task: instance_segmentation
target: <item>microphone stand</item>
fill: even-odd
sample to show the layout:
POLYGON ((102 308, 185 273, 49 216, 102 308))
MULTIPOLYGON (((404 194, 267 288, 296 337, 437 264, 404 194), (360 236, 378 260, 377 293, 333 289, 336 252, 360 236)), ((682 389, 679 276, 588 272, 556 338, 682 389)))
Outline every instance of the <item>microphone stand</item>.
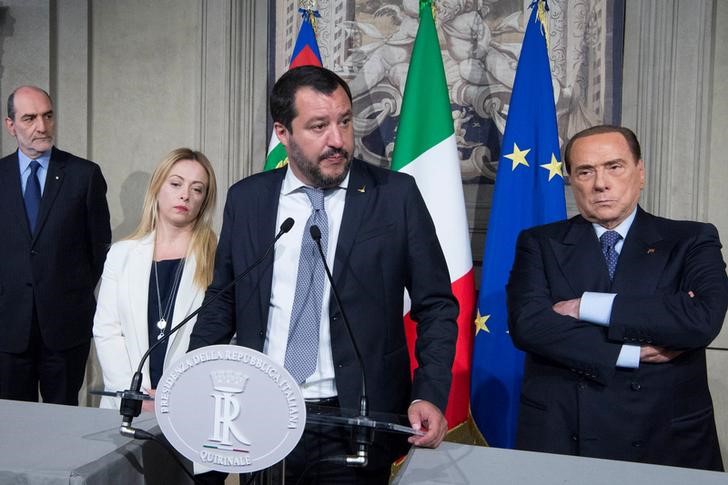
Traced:
POLYGON ((142 371, 144 363, 152 351, 194 317, 252 271, 269 255, 277 241, 293 227, 295 220, 289 217, 281 225, 279 231, 264 253, 251 265, 244 271, 238 275, 218 292, 175 326, 161 339, 154 343, 145 353, 140 360, 137 370, 134 374, 130 385, 130 389, 123 391, 120 408, 120 413, 123 417, 120 432, 124 436, 139 439, 149 439, 152 435, 145 431, 131 427, 132 419, 140 415, 144 395, 141 391, 142 377, 142 371))
MULTIPOLYGON (((343 319, 356 357, 360 365, 361 373, 361 386, 359 416, 364 422, 369 420, 368 398, 364 362, 353 334, 351 326, 342 305, 321 245, 321 233, 320 228, 316 225, 310 226, 310 234, 312 238, 316 243, 330 286, 331 290, 343 319)), ((356 425, 354 429, 354 441, 357 445, 357 451, 356 455, 347 455, 343 457, 344 464, 351 467, 365 467, 368 462, 368 449, 373 440, 373 429, 369 427, 356 425)))

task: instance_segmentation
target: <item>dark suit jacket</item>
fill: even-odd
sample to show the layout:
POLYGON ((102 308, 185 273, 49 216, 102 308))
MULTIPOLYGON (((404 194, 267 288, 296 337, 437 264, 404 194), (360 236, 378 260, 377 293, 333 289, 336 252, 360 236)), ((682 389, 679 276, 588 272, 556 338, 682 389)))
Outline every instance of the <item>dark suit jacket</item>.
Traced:
MULTIPOLYGON (((375 167, 361 161, 353 160, 342 223, 336 251, 333 277, 365 363, 370 404, 373 411, 403 413, 414 398, 428 400, 444 411, 447 402, 456 335, 458 306, 451 292, 448 271, 430 216, 413 179, 407 175, 375 167), (418 323, 417 353, 419 365, 411 385, 408 354, 403 327, 403 291, 407 286, 412 300, 411 314, 418 323)), ((250 176, 229 189, 217 254, 214 280, 208 291, 208 298, 263 254, 278 229, 275 224, 281 186, 286 168, 250 176)), ((233 298, 222 297, 201 314, 191 337, 191 348, 227 342, 236 330, 238 344, 262 351, 266 334, 274 258, 270 257, 236 287, 233 298)), ((342 407, 357 409, 361 383, 360 370, 334 298, 330 302, 330 326, 336 382, 342 407)))
POLYGON ((97 164, 53 148, 40 206, 35 236, 31 235, 26 218, 20 180, 17 152, 0 159, 0 254, 3 260, 0 266, 0 352, 18 353, 26 350, 29 342, 34 304, 41 335, 45 344, 55 350, 64 350, 89 342, 95 305, 94 290, 101 273, 111 237, 105 181, 97 164))
POLYGON ((510 332, 516 346, 527 352, 521 398, 517 446, 522 449, 710 469, 722 469, 707 378, 704 349, 720 331, 728 303, 728 283, 716 228, 709 224, 663 219, 639 210, 625 239, 612 284, 592 224, 580 217, 524 231, 519 237, 514 265, 507 288, 510 332), (584 291, 616 293, 608 328, 556 314, 551 306, 558 301, 581 297, 584 291), (638 369, 616 368, 615 364, 622 344, 647 344, 685 351, 670 363, 656 364, 641 363, 638 369))

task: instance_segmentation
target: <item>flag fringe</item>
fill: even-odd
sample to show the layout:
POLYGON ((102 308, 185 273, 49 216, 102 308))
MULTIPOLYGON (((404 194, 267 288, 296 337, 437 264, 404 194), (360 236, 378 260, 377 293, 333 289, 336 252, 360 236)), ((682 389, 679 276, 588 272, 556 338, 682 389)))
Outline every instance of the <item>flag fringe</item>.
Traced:
POLYGON ((546 47, 549 52, 550 50, 550 39, 548 23, 548 13, 549 8, 547 2, 544 0, 537 0, 537 14, 536 16, 541 25, 541 32, 544 37, 546 41, 546 47))
POLYGON ((477 427, 470 412, 467 419, 463 422, 449 430, 446 435, 445 441, 462 444, 478 446, 489 446, 486 440, 477 427))

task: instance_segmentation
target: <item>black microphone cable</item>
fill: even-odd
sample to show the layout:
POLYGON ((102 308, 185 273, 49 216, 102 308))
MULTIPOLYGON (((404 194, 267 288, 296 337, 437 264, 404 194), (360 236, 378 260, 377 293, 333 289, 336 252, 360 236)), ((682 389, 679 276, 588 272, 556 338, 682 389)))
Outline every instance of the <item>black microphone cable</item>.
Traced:
MULTIPOLYGON (((359 412, 361 417, 367 419, 369 415, 365 368, 363 359, 353 334, 352 328, 347 317, 338 294, 335 284, 324 254, 321 243, 321 232, 319 227, 314 224, 309 229, 311 237, 316 243, 330 286, 333 295, 340 311, 356 357, 360 366, 362 380, 361 384, 360 405, 359 412)), ((373 432, 370 428, 362 426, 357 426, 354 439, 358 446, 357 454, 344 457, 345 465, 355 467, 365 467, 368 462, 368 447, 371 443, 373 438, 373 432)), ((339 462, 339 458, 335 457, 327 460, 328 461, 339 462)))

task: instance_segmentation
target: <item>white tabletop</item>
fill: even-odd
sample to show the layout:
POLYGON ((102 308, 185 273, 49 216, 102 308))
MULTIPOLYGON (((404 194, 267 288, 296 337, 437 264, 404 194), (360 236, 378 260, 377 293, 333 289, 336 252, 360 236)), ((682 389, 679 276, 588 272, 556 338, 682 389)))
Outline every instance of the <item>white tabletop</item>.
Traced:
POLYGON ((728 474, 716 472, 598 459, 463 445, 445 442, 435 450, 418 448, 412 449, 394 484, 399 485, 520 484, 549 485, 569 485, 658 484, 663 485, 728 484, 728 474))

